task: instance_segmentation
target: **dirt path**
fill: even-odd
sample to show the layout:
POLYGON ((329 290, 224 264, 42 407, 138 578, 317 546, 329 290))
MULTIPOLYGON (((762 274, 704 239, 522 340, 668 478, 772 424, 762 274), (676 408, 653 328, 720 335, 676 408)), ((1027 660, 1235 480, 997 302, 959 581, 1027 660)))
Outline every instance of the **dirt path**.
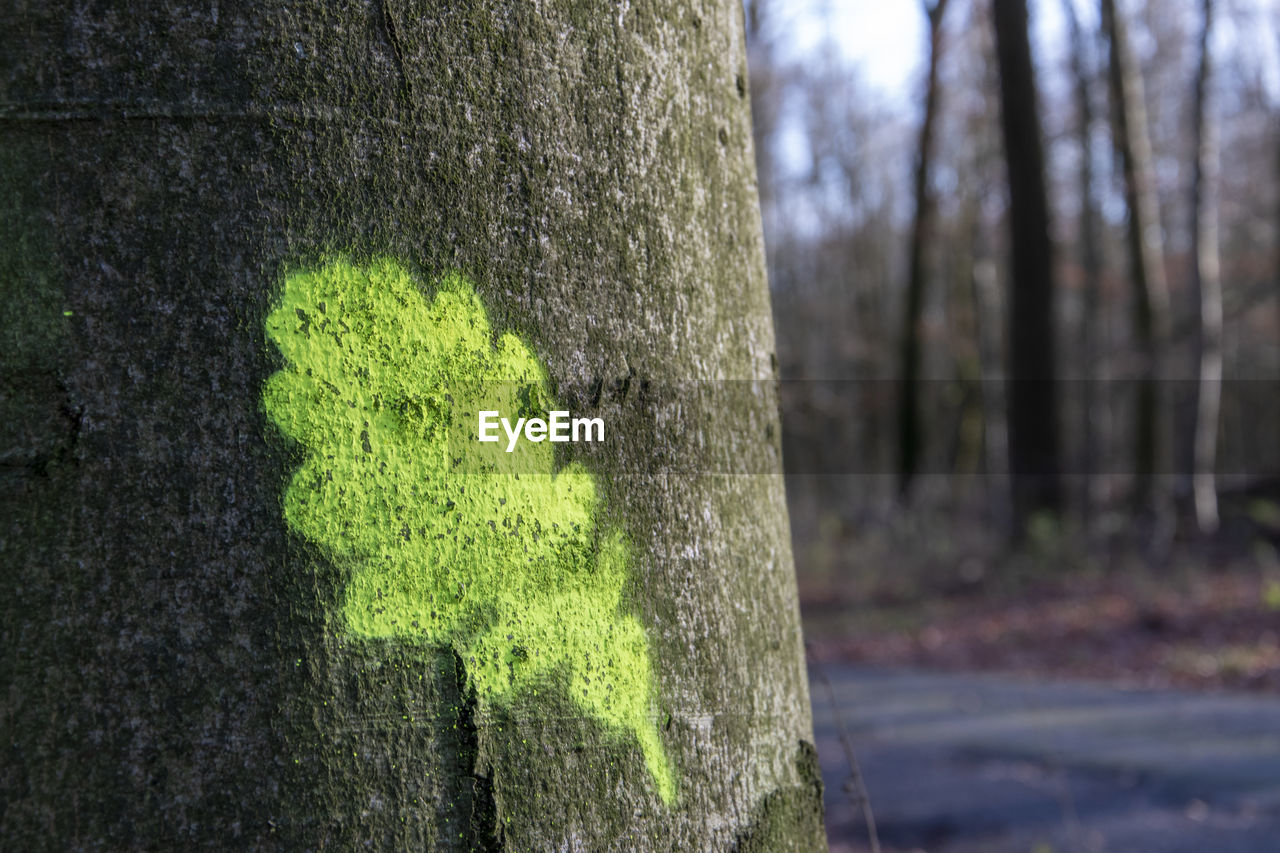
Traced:
POLYGON ((1260 853, 1277 850, 1280 837, 1280 697, 1272 695, 1125 689, 1088 682, 1040 682, 1003 676, 874 669, 828 664, 811 672, 817 743, 827 789, 828 827, 834 852, 866 850, 862 813, 844 789, 850 774, 836 721, 837 708, 860 761, 885 851, 925 850, 929 853, 1053 853, 1079 851, 1260 853), (836 699, 834 710, 821 676, 825 673, 836 699))

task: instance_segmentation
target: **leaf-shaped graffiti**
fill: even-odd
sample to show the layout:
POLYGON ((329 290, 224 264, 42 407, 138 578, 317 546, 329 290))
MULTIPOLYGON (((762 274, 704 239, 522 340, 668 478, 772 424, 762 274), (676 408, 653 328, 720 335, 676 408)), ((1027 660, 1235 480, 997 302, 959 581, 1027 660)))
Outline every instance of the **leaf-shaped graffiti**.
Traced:
POLYGON ((516 467, 498 445, 465 440, 464 425, 474 430, 476 409, 545 411, 551 401, 545 372, 528 347, 514 334, 494 338, 482 302, 461 274, 440 279, 429 302, 407 270, 389 259, 362 264, 338 260, 287 275, 278 306, 267 316, 266 331, 286 362, 265 384, 263 402, 270 419, 307 450, 283 498, 287 525, 350 569, 342 611, 349 632, 366 637, 396 637, 452 647, 461 658, 478 702, 498 706, 560 678, 578 707, 620 737, 634 736, 663 800, 672 801, 676 785, 658 735, 650 659, 643 627, 622 603, 629 551, 622 534, 597 524, 598 500, 594 476, 576 462, 555 471, 551 444, 522 443, 516 467))

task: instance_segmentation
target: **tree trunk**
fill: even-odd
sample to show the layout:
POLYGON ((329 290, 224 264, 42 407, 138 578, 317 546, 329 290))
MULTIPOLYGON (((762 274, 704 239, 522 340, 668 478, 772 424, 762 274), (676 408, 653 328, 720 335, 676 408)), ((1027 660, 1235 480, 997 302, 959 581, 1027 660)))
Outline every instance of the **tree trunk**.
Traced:
POLYGON ((1008 479, 1009 452, 1006 391, 1008 384, 1002 357, 1003 310, 998 265, 991 259, 993 254, 981 228, 975 228, 974 241, 976 259, 973 265, 971 285, 977 321, 976 332, 982 376, 983 436, 984 457, 983 470, 987 493, 986 505, 996 527, 1007 527, 1012 517, 1008 479))
POLYGON ((1168 433, 1171 425, 1167 390, 1163 386, 1170 330, 1168 288, 1164 262, 1158 201, 1154 181, 1154 166, 1147 124, 1144 88, 1138 63, 1132 49, 1123 17, 1117 12, 1114 0, 1102 0, 1102 19, 1110 40, 1110 70, 1116 142, 1122 159, 1129 226, 1130 266, 1134 289, 1134 334, 1143 358, 1138 384, 1135 430, 1135 509, 1153 514, 1159 539, 1161 529, 1169 529, 1172 496, 1163 475, 1169 473, 1172 448, 1168 433))
POLYGON ((1090 40, 1086 38, 1075 9, 1074 0, 1064 0, 1063 5, 1069 23, 1072 51, 1071 65, 1074 78, 1079 140, 1081 151, 1079 187, 1081 209, 1079 222, 1083 272, 1083 301, 1079 340, 1083 373, 1080 379, 1080 465, 1078 498, 1081 513, 1088 519, 1092 508, 1094 476, 1099 464, 1096 418, 1097 403, 1095 389, 1101 379, 1098 368, 1100 313, 1100 289, 1101 255, 1098 242, 1097 205, 1094 188, 1094 159, 1092 151, 1092 133, 1094 125, 1090 40))
POLYGON ((1211 533, 1219 526, 1215 469, 1223 364, 1223 311, 1220 272, 1217 198, 1219 161, 1215 120, 1209 113, 1208 93, 1212 72, 1211 38, 1214 9, 1213 0, 1202 0, 1203 21, 1200 36, 1200 59, 1195 83, 1194 110, 1194 134, 1196 157, 1192 189, 1193 289, 1198 296, 1200 325, 1197 340, 1199 375, 1192 461, 1194 502, 1197 524, 1202 533, 1211 533))
POLYGON ((780 469, 775 395, 757 380, 770 378, 773 343, 752 160, 740 3, 630 2, 604 10, 512 2, 132 5, 108 12, 8 1, 0 41, 0 258, 9 306, 3 318, 3 596, 0 727, 5 733, 2 835, 11 849, 820 850, 821 805, 780 469), (479 451, 442 443, 465 413, 449 379, 487 386, 517 378, 527 411, 555 404, 607 422, 606 442, 520 451, 534 470, 457 469, 479 451))
POLYGON ((921 320, 928 274, 926 267, 926 251, 931 235, 933 200, 929 184, 931 155, 940 98, 938 72, 942 43, 942 22, 947 0, 935 0, 924 5, 929 27, 929 43, 924 112, 920 132, 914 180, 915 213, 910 241, 907 285, 900 345, 900 383, 898 399, 899 475, 899 494, 908 498, 914 477, 918 472, 923 441, 922 426, 920 422, 921 320))
POLYGON ((993 9, 1001 92, 1001 117, 1009 179, 1012 256, 1009 309, 1008 437, 1013 500, 1019 530, 1034 512, 1058 512, 1061 504, 1060 464, 1058 430, 1058 389, 1056 379, 1053 269, 1043 151, 1025 0, 994 0, 993 9))

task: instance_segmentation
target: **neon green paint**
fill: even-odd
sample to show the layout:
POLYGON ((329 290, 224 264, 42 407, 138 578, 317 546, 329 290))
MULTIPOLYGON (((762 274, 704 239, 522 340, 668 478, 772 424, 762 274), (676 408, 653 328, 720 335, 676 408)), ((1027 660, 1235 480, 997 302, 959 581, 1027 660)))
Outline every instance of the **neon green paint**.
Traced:
POLYGON ((599 502, 594 476, 579 463, 555 471, 551 444, 522 442, 515 453, 474 440, 478 409, 545 414, 552 405, 545 372, 528 347, 512 333, 494 339, 483 305, 467 280, 457 273, 442 277, 429 303, 408 271, 384 258, 363 266, 341 259, 287 275, 279 303, 266 320, 266 332, 287 361, 265 384, 263 402, 270 419, 309 451, 284 495, 284 515, 291 528, 351 568, 342 611, 348 630, 361 637, 396 637, 453 647, 461 657, 479 702, 500 705, 562 673, 573 702, 616 734, 635 736, 663 801, 673 802, 677 784, 659 738, 650 659, 642 625, 622 604, 629 549, 621 533, 596 524, 599 502))

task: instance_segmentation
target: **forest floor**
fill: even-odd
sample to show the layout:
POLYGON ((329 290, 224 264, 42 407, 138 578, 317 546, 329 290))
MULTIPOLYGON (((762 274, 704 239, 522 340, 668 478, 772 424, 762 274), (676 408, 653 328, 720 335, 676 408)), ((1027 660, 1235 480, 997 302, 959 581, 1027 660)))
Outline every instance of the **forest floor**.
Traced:
POLYGON ((855 750, 886 853, 1057 853, 1081 851, 1258 853, 1273 850, 1280 827, 1280 743, 1273 723, 1280 711, 1280 511, 1279 507, 1260 518, 1240 521, 1213 540, 1178 541, 1158 560, 1131 544, 1136 529, 1116 521, 1106 536, 1086 536, 1047 526, 1013 552, 978 521, 927 513, 867 515, 845 524, 829 515, 797 516, 796 554, 818 750, 826 783, 827 824, 832 853, 866 853, 867 833, 848 755, 855 750))
POLYGON ((1280 566, 1271 552, 1258 558, 1238 559, 1206 568, 1186 558, 1160 570, 1139 566, 1104 572, 1066 569, 995 588, 990 583, 954 584, 943 591, 903 591, 900 582, 864 585, 861 592, 823 578, 801 577, 801 605, 811 662, 960 671, 1006 672, 1045 678, 1080 678, 1145 687, 1226 688, 1280 693, 1280 566))

